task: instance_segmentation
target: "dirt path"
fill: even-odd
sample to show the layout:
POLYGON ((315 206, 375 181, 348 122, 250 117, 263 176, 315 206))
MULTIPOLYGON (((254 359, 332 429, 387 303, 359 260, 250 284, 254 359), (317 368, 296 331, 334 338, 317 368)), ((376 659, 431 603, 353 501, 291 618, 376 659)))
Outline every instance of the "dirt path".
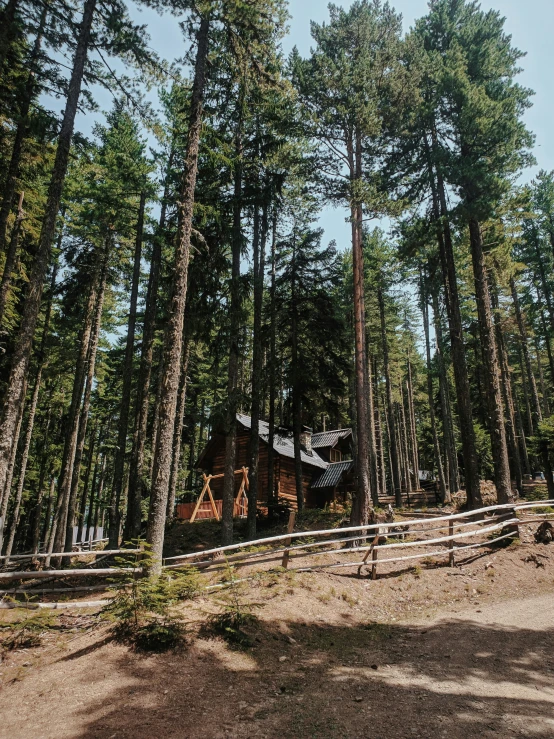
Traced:
POLYGON ((6 682, 0 694, 0 737, 14 739, 155 739, 340 738, 394 739, 401 737, 464 739, 524 736, 538 739, 554 737, 554 580, 550 563, 540 568, 526 561, 526 548, 495 554, 496 577, 490 578, 490 562, 482 559, 454 571, 442 568, 372 582, 311 572, 257 591, 264 601, 260 624, 253 633, 254 647, 245 652, 235 652, 219 640, 192 639, 189 648, 179 653, 144 657, 104 639, 106 631, 77 636, 62 650, 58 647, 15 655, 2 666, 6 682))

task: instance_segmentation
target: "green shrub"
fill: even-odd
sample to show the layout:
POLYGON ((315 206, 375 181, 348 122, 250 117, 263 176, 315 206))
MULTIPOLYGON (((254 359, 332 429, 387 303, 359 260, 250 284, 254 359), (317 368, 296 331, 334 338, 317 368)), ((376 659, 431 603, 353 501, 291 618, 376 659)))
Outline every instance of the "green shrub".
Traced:
MULTIPOLYGON (((176 647, 184 638, 184 621, 173 609, 180 602, 193 599, 200 591, 200 579, 197 570, 191 567, 168 571, 159 576, 141 578, 140 573, 133 573, 127 578, 112 586, 113 598, 104 608, 102 614, 113 623, 112 632, 117 639, 128 642, 140 649, 155 651, 162 651, 176 647)), ((126 567, 141 564, 148 564, 151 555, 146 547, 143 554, 118 559, 118 565, 126 567)))
POLYGON ((234 570, 227 562, 226 577, 225 581, 229 588, 215 601, 220 608, 220 612, 208 615, 207 623, 201 631, 206 635, 214 635, 221 636, 233 646, 245 648, 252 645, 250 637, 245 633, 244 629, 257 623, 258 619, 254 612, 261 604, 253 603, 244 597, 244 584, 237 581, 234 574, 234 570))

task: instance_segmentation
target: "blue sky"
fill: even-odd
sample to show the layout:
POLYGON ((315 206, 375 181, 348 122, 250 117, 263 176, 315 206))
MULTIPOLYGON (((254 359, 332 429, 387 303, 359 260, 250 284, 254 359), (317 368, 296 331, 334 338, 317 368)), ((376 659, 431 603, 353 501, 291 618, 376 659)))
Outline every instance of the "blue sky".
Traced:
MULTIPOLYGON (((506 29, 512 35, 514 44, 528 55, 521 62, 523 70, 519 82, 535 91, 533 106, 526 114, 526 123, 536 136, 535 155, 538 165, 522 175, 523 182, 530 180, 539 169, 554 169, 554 137, 552 129, 554 118, 553 72, 554 68, 554 0, 482 0, 482 9, 494 8, 506 17, 506 29)), ((289 0, 290 20, 290 33, 284 42, 284 49, 287 53, 296 45, 302 55, 308 55, 311 47, 310 20, 321 22, 328 18, 328 0, 289 0)), ((177 19, 172 16, 160 16, 152 10, 141 10, 135 16, 138 22, 147 23, 152 47, 162 56, 171 61, 183 55, 184 43, 177 19)), ((327 208, 321 213, 320 224, 325 230, 325 240, 335 239, 339 248, 348 247, 350 226, 345 222, 346 211, 327 208)), ((392 0, 391 4, 402 14, 406 31, 413 23, 415 19, 425 14, 427 9, 427 0, 392 0)), ((78 121, 78 126, 85 134, 90 132, 91 119, 78 121)), ((99 96, 101 106, 111 107, 110 97, 102 91, 99 96)), ((348 8, 351 4, 351 0, 336 0, 335 4, 348 8)))

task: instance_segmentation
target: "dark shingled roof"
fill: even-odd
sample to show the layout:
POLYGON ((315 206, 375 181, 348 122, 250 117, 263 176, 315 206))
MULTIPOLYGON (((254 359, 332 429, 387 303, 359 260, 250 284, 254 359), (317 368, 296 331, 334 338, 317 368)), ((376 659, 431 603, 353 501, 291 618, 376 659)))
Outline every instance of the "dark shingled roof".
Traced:
POLYGON ((340 482, 342 475, 348 473, 353 467, 353 460, 349 460, 330 464, 326 470, 319 474, 315 475, 311 482, 311 489, 334 487, 340 482))
MULTIPOLYGON (((276 453, 294 459, 294 445, 292 437, 284 436, 275 434, 274 439, 274 449, 276 453)), ((311 455, 301 450, 301 457, 302 463, 323 469, 327 469, 328 463, 319 456, 314 450, 311 455)), ((267 444, 269 437, 269 426, 267 422, 259 421, 259 435, 267 444)), ((237 418, 238 422, 245 428, 251 429, 251 417, 238 413, 237 418)))
POLYGON ((311 442, 312 448, 334 447, 340 438, 346 438, 352 434, 352 429, 346 428, 347 429, 334 430, 313 434, 312 435, 311 442))

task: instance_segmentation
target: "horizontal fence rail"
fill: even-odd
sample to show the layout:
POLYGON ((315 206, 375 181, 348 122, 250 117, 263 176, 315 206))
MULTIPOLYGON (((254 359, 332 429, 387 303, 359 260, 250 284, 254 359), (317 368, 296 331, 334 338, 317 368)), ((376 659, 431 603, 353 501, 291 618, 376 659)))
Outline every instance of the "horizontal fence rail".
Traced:
MULTIPOLYGON (((362 560, 325 563, 319 561, 290 569, 301 571, 346 567, 357 568, 360 574, 363 566, 370 568, 374 577, 378 564, 408 561, 439 556, 448 556, 450 564, 454 563, 454 553, 485 547, 517 535, 518 525, 528 522, 536 523, 547 520, 546 516, 537 515, 529 521, 517 517, 516 513, 536 510, 554 504, 554 499, 513 504, 496 505, 449 515, 390 521, 381 521, 367 525, 309 531, 288 532, 284 534, 170 557, 164 560, 164 570, 169 571, 191 566, 214 572, 220 571, 229 565, 242 567, 260 565, 281 560, 285 567, 307 557, 341 557, 345 555, 365 555, 362 560), (386 551, 396 556, 378 559, 386 551), (478 541, 466 541, 492 535, 493 537, 478 541), (435 536, 446 529, 448 534, 435 536), (419 547, 422 551, 411 553, 419 547)), ((141 566, 90 568, 94 562, 83 568, 28 570, 0 572, 0 583, 22 580, 85 577, 140 576, 143 572, 141 566)), ((35 557, 48 558, 70 558, 82 556, 105 557, 118 554, 127 555, 140 553, 141 549, 100 550, 30 555, 13 555, 10 559, 35 557)))

